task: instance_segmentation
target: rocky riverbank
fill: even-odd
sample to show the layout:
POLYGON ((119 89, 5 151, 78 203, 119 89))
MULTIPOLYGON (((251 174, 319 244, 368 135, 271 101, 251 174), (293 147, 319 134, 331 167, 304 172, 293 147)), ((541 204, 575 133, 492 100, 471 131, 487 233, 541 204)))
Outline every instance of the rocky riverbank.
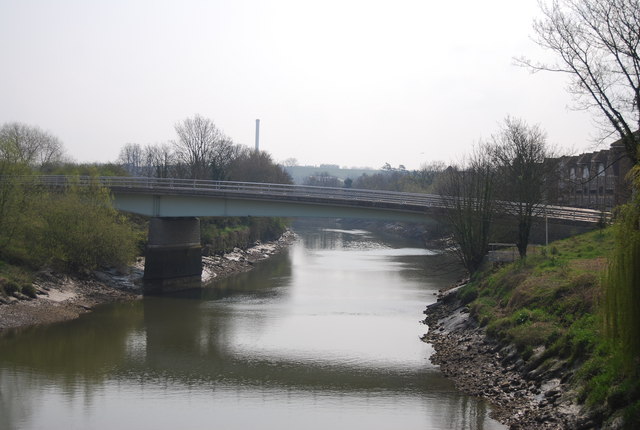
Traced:
MULTIPOLYGON (((124 274, 111 270, 97 271, 91 274, 73 276, 60 274, 49 271, 43 271, 38 274, 33 285, 36 297, 32 298, 18 293, 8 297, 0 297, 0 331, 75 319, 99 305, 124 300, 134 300, 142 297, 142 280, 144 260, 140 259, 130 268, 129 273, 124 274)), ((256 262, 267 258, 287 248, 297 238, 293 232, 287 231, 276 241, 265 243, 258 243, 246 250, 236 249, 231 253, 213 257, 203 257, 203 265, 202 282, 206 283, 238 273, 250 270, 256 262)))
POLYGON ((438 302, 427 307, 424 322, 430 328, 422 340, 433 345, 435 352, 430 358, 433 363, 439 365, 442 372, 451 379, 459 390, 474 396, 484 398, 492 407, 492 417, 513 429, 588 429, 596 427, 590 419, 582 415, 579 406, 574 403, 575 395, 569 388, 567 382, 570 375, 559 372, 552 366, 543 370, 527 368, 513 347, 501 344, 487 337, 484 330, 469 315, 469 310, 455 298, 456 287, 440 294, 438 302))
POLYGON ((246 250, 235 248, 232 252, 217 256, 202 257, 203 268, 202 277, 202 282, 206 283, 238 273, 245 272, 251 270, 256 263, 280 252, 285 249, 295 241, 297 237, 292 231, 286 231, 278 240, 265 243, 257 242, 251 247, 246 250))

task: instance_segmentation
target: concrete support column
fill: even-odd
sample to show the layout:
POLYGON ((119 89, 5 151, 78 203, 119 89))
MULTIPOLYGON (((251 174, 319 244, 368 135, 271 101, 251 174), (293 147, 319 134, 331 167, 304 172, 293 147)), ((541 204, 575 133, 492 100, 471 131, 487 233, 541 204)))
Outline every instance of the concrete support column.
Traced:
POLYGON ((180 217, 176 218, 150 218, 149 231, 145 262, 144 277, 146 293, 173 291, 199 287, 202 272, 200 234, 200 222, 198 218, 192 217, 180 217))

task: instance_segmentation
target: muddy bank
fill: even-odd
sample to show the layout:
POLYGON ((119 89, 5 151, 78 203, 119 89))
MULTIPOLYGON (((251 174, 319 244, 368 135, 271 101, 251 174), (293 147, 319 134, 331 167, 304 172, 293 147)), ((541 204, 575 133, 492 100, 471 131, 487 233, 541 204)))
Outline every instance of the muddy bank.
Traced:
POLYGON ((502 345, 486 336, 484 331, 469 315, 468 309, 460 304, 455 297, 456 288, 441 294, 438 302, 427 307, 425 323, 430 328, 422 340, 433 345, 435 352, 430 358, 433 363, 439 365, 442 372, 455 383, 456 388, 468 394, 486 399, 492 406, 492 417, 513 429, 584 429, 595 428, 594 423, 580 413, 580 407, 574 402, 575 394, 568 388, 567 381, 569 376, 551 367, 543 370, 527 368, 513 347, 502 345))
POLYGON ((3 330, 57 322, 76 318, 82 314, 90 311, 97 305, 123 300, 131 300, 141 297, 141 288, 135 281, 142 278, 142 269, 136 266, 131 268, 131 274, 123 275, 113 271, 96 272, 90 275, 80 276, 73 276, 47 272, 39 273, 33 285, 36 292, 36 298, 30 298, 23 296, 4 298, 0 308, 0 332, 3 330))
POLYGON ((265 243, 258 242, 246 250, 236 248, 230 253, 218 256, 202 256, 203 269, 202 274, 202 282, 205 284, 234 274, 248 271, 252 269, 254 264, 284 250, 296 240, 297 236, 291 231, 286 231, 278 240, 265 243))
MULTIPOLYGON (((133 300, 142 298, 142 282, 144 259, 139 259, 135 265, 131 267, 128 274, 122 274, 115 271, 101 271, 83 276, 64 275, 46 271, 39 273, 33 285, 36 292, 36 298, 30 298, 18 293, 9 297, 0 297, 0 333, 5 330, 75 319, 99 305, 124 300, 133 300)), ((232 253, 213 257, 203 257, 202 282, 206 283, 238 273, 250 270, 255 263, 279 252, 288 247, 297 238, 293 232, 286 232, 279 240, 267 243, 258 243, 246 250, 235 249, 232 253)))

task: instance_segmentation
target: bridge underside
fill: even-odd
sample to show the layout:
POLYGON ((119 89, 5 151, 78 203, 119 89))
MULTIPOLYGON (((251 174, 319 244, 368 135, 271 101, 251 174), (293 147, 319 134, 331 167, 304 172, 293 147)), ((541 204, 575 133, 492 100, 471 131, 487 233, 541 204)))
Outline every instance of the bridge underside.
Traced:
POLYGON ((434 219, 427 212, 419 213, 390 208, 383 205, 374 207, 349 207, 345 206, 292 201, 262 200, 215 197, 164 195, 116 194, 115 205, 119 210, 136 213, 153 217, 219 217, 247 216, 268 217, 316 217, 339 218, 355 218, 389 220, 404 222, 435 223, 434 219))

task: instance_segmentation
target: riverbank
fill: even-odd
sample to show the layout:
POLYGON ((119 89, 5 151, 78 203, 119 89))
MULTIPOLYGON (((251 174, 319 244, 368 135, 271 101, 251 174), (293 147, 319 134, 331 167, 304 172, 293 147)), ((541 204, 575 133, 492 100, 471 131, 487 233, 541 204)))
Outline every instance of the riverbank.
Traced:
POLYGON ((493 418, 513 429, 562 429, 593 428, 589 419, 580 415, 580 408, 574 401, 574 394, 567 385, 567 380, 552 372, 531 375, 516 350, 513 346, 505 346, 490 338, 482 327, 470 316, 469 309, 457 299, 456 294, 459 287, 441 293, 438 302, 427 307, 424 321, 429 327, 428 333, 421 340, 432 344, 435 352, 430 359, 433 363, 439 365, 442 372, 453 381, 457 389, 470 395, 483 398, 491 405, 493 418))
POLYGON ((245 272, 251 270, 256 263, 282 251, 290 246, 297 238, 296 234, 289 230, 284 232, 278 240, 264 243, 258 242, 251 247, 245 250, 235 248, 232 252, 217 256, 202 257, 203 270, 202 275, 202 282, 207 283, 230 276, 237 273, 245 272))
MULTIPOLYGON (((86 275, 68 275, 45 271, 38 273, 33 285, 35 293, 35 299, 19 293, 0 299, 0 332, 7 330, 52 323, 74 319, 100 305, 119 301, 140 299, 142 295, 142 282, 144 259, 140 258, 125 275, 114 270, 97 271, 86 275)), ((293 232, 287 231, 276 241, 265 243, 258 243, 246 250, 236 249, 231 253, 213 257, 203 257, 202 283, 208 283, 238 273, 251 270, 254 264, 286 249, 297 238, 293 232)))
POLYGON ((634 368, 624 365, 624 353, 603 331, 601 302, 606 280, 607 258, 614 246, 614 235, 612 229, 603 229, 557 241, 522 260, 511 263, 489 264, 469 282, 442 294, 438 302, 425 310, 429 331, 424 340, 433 344, 436 353, 431 357, 462 391, 484 398, 493 405, 495 418, 513 428, 572 429, 610 429, 637 428, 640 421, 640 381, 634 368))

